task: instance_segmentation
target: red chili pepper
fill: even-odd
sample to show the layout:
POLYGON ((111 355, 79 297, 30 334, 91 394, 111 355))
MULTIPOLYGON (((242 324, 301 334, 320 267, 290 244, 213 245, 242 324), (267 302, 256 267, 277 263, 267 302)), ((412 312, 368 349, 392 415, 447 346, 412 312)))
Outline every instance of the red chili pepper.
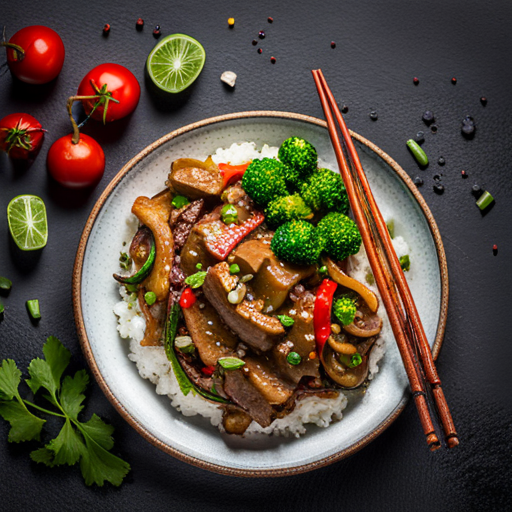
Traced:
POLYGON ((183 291, 181 295, 179 303, 182 308, 188 308, 192 306, 196 301, 197 299, 191 288, 187 287, 183 291))
POLYGON ((233 224, 227 227, 224 223, 222 228, 217 231, 213 232, 205 238, 205 243, 207 248, 210 253, 220 260, 224 260, 235 246, 246 236, 263 222, 265 218, 261 212, 257 211, 251 218, 239 225, 233 224))
POLYGON ((318 355, 321 356, 324 345, 331 333, 331 310, 335 291, 337 287, 337 283, 331 280, 325 279, 321 284, 317 291, 314 309, 314 328, 318 355))
POLYGON ((249 161, 248 163, 240 165, 235 166, 223 163, 220 163, 218 166, 220 170, 220 173, 223 178, 223 188, 225 188, 230 184, 235 182, 241 179, 250 163, 249 161))
POLYGON ((202 367, 201 370, 202 373, 208 376, 210 376, 214 373, 215 369, 215 367, 213 366, 205 366, 207 367, 202 367))

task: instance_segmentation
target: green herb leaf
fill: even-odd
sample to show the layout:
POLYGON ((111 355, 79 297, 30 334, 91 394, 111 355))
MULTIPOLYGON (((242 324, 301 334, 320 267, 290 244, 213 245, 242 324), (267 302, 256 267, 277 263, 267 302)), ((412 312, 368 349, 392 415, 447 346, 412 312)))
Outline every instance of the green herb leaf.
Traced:
POLYGON ((58 436, 45 446, 46 449, 53 453, 52 465, 60 465, 64 464, 73 465, 78 462, 85 448, 84 443, 82 439, 73 427, 69 418, 67 418, 58 436))
POLYGON ((218 364, 223 368, 227 370, 234 370, 242 367, 246 364, 245 363, 244 361, 238 358, 234 357, 224 357, 218 359, 218 364))
POLYGON ((31 378, 26 380, 26 382, 29 386, 34 394, 42 387, 48 390, 53 398, 54 397, 58 388, 58 384, 56 384, 51 368, 47 361, 37 358, 32 360, 28 368, 31 378))
POLYGON ((62 408, 69 417, 76 420, 79 414, 83 408, 82 404, 85 398, 84 392, 89 382, 89 377, 85 370, 80 370, 75 373, 73 378, 70 376, 66 376, 62 384, 62 388, 60 394, 60 400, 62 408))
POLYGON ((190 202, 186 197, 178 195, 174 197, 171 203, 176 209, 179 209, 186 205, 190 203, 190 202))
POLYGON ((114 427, 104 422, 100 417, 94 414, 89 421, 81 424, 81 430, 104 449, 108 450, 112 449, 114 442, 112 435, 114 431, 114 427))
POLYGON ((54 456, 55 456, 54 452, 50 450, 45 447, 33 451, 29 454, 32 460, 37 463, 42 463, 50 467, 54 467, 54 456))
POLYGON ((277 315, 278 320, 279 319, 283 326, 288 327, 292 326, 294 323, 294 319, 286 315, 277 315))
POLYGON ((189 276, 185 279, 185 283, 189 285, 192 289, 198 288, 203 285, 207 272, 205 271, 200 271, 189 276))
POLYGON ((9 422, 11 426, 8 437, 8 442, 16 442, 36 440, 40 440, 40 433, 45 421, 35 416, 27 410, 24 404, 17 401, 11 401, 9 402, 0 402, 0 415, 5 420, 9 422))
POLYGON ((17 368, 16 364, 12 359, 3 360, 0 369, 0 399, 5 400, 12 400, 15 396, 19 396, 18 389, 21 379, 21 371, 17 368))
POLYGON ((50 366, 57 390, 60 386, 60 381, 63 373, 67 367, 71 358, 71 354, 69 350, 63 346, 61 342, 54 336, 48 337, 46 342, 43 346, 43 353, 47 362, 50 366))
POLYGON ((409 255, 404 255, 399 259, 400 265, 403 271, 405 272, 410 270, 410 260, 409 255))

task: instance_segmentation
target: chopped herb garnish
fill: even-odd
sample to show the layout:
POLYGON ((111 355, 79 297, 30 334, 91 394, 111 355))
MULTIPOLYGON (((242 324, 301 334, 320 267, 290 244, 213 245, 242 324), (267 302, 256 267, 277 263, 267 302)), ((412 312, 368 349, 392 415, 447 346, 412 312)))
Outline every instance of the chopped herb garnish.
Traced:
POLYGON ((186 205, 190 203, 190 202, 186 197, 178 195, 174 197, 171 203, 176 209, 179 209, 186 205))
POLYGON ((197 263, 196 266, 197 269, 200 270, 202 269, 202 263, 197 263))
POLYGON ((2 303, 0 301, 0 314, 1 316, 4 312, 4 307, 2 303))
POLYGON ((110 452, 114 443, 112 437, 113 427, 105 423, 94 413, 88 422, 81 422, 78 417, 83 408, 84 392, 89 382, 89 378, 85 370, 78 370, 73 377, 69 375, 62 379, 63 374, 69 363, 71 354, 56 337, 49 337, 43 347, 44 359, 34 358, 28 368, 30 378, 25 380, 35 395, 41 387, 47 392, 41 396, 51 404, 50 409, 45 409, 21 397, 18 388, 21 381, 21 372, 13 360, 3 360, 0 366, 0 414, 11 426, 8 437, 8 442, 39 441, 42 428, 46 420, 32 414, 31 409, 62 419, 64 423, 58 436, 43 447, 31 452, 30 456, 34 461, 51 467, 64 464, 73 465, 79 462, 81 471, 86 485, 96 484, 102 486, 107 481, 118 487, 130 469, 130 465, 110 452))
POLYGON ((399 260, 402 270, 405 272, 410 270, 410 260, 409 255, 405 255, 401 257, 400 258, 399 260))
POLYGON ((0 289, 5 290, 7 291, 11 289, 12 285, 12 283, 9 279, 0 276, 0 289))
POLYGON ((322 266, 318 269, 318 272, 321 274, 326 274, 328 273, 328 269, 327 266, 324 265, 322 266))
POLYGON ((133 293, 138 291, 138 285, 134 284, 127 284, 126 283, 125 288, 129 293, 133 293))
POLYGON ((41 317, 39 303, 40 302, 36 299, 32 300, 28 300, 26 303, 27 308, 31 317, 34 319, 40 319, 41 317))
POLYGON ((477 205, 482 211, 486 209, 494 200, 493 196, 487 191, 484 191, 484 192, 479 198, 476 202, 477 205))
POLYGON ((132 264, 132 260, 127 253, 121 252, 120 259, 119 257, 120 267, 126 270, 130 270, 132 264))
POLYGON ((395 228, 394 219, 392 219, 386 223, 386 226, 391 239, 393 239, 395 235, 395 228))
POLYGON ((244 361, 238 358, 234 357, 224 357, 219 359, 218 360, 218 364, 223 368, 227 370, 234 370, 240 368, 245 365, 244 361))
POLYGON ((189 276, 185 279, 185 283, 189 285, 192 289, 198 288, 203 285, 207 272, 205 271, 199 271, 189 276))
POLYGON ((300 364, 302 359, 300 355, 296 352, 290 352, 287 356, 287 362, 290 364, 295 366, 300 364))
POLYGON ((151 291, 147 292, 146 292, 144 296, 146 303, 151 306, 152 305, 155 303, 157 298, 155 293, 151 291))
POLYGON ((360 365, 362 362, 362 358, 360 354, 356 352, 356 353, 351 356, 351 360, 349 366, 351 368, 353 368, 360 365))
POLYGON ((294 319, 286 315, 277 315, 277 317, 282 324, 283 326, 288 327, 292 326, 294 323, 294 319))
POLYGON ((238 264, 232 264, 229 269, 231 274, 235 274, 239 272, 240 272, 240 268, 238 264))

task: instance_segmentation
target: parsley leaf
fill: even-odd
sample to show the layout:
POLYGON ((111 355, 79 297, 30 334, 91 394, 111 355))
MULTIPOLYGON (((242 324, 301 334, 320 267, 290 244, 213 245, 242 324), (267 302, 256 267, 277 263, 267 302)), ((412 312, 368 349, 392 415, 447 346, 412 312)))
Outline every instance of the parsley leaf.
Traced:
POLYGON ((50 393, 42 396, 51 403, 57 411, 45 409, 21 398, 18 389, 21 379, 21 373, 13 360, 4 360, 0 365, 0 415, 11 424, 8 438, 9 442, 39 440, 42 428, 46 420, 40 418, 32 414, 26 406, 32 407, 44 413, 62 418, 64 423, 58 435, 43 447, 31 452, 30 457, 34 461, 51 467, 64 464, 73 465, 79 462, 83 477, 87 485, 95 484, 102 486, 107 481, 118 487, 130 469, 130 465, 108 451, 113 448, 114 442, 112 435, 114 428, 104 422, 94 413, 89 421, 82 423, 78 417, 83 408, 84 393, 90 379, 85 370, 77 371, 73 377, 68 375, 62 380, 63 374, 69 363, 71 354, 56 337, 49 337, 43 348, 45 359, 36 358, 31 361, 28 369, 30 377, 26 382, 35 395, 42 387, 50 393))
POLYGON ((204 282, 206 277, 207 273, 206 271, 199 271, 189 276, 185 279, 185 283, 189 285, 190 287, 194 289, 198 288, 203 285, 204 282))

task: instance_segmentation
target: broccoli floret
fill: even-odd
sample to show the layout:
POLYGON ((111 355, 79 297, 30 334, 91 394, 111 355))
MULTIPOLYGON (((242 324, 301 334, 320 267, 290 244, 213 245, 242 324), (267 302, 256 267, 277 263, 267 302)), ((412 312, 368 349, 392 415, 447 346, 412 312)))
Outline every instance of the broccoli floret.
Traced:
POLYGON ((297 264, 312 264, 318 261, 322 248, 321 239, 319 239, 316 229, 312 224, 302 220, 294 220, 281 225, 276 231, 271 242, 271 249, 278 258, 284 261, 297 264))
POLYGON ((262 160, 254 159, 247 168, 243 176, 242 183, 242 187, 253 200, 260 205, 265 206, 272 200, 289 194, 284 180, 283 171, 284 165, 275 159, 267 158, 260 159, 262 160))
POLYGON ((302 198, 297 194, 287 196, 278 198, 269 203, 265 211, 266 222, 270 227, 275 228, 286 222, 293 220, 301 220, 313 217, 312 210, 307 206, 302 198))
POLYGON ((356 224, 350 218, 343 214, 338 212, 331 212, 321 219, 317 226, 318 235, 322 240, 326 252, 337 261, 343 260, 349 256, 358 252, 362 243, 362 239, 356 224))
POLYGON ((315 211, 338 211, 345 214, 348 212, 349 206, 348 198, 344 184, 340 174, 328 169, 323 168, 314 172, 302 187, 300 193, 306 203, 315 211))
POLYGON ((316 168, 318 157, 317 152, 313 145, 301 138, 297 137, 292 137, 285 140, 280 147, 278 154, 279 160, 289 168, 286 178, 288 182, 297 186, 298 181, 306 179, 316 168))
POLYGON ((354 301, 351 297, 347 296, 343 296, 336 300, 333 306, 333 311, 334 315, 338 318, 343 325, 347 325, 351 324, 354 320, 357 309, 354 301))

